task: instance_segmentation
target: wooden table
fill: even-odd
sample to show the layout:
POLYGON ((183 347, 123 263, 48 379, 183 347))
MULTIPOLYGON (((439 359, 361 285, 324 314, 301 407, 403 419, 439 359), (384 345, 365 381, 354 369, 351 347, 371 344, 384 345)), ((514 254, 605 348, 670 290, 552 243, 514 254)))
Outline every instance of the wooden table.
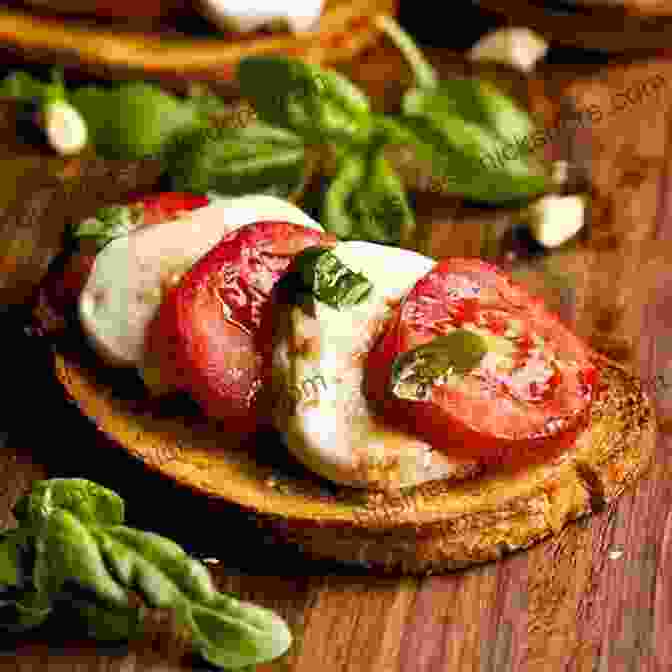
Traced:
MULTIPOLYGON (((672 508, 671 449, 672 375, 659 376, 672 356, 672 280, 667 238, 672 237, 670 151, 672 59, 664 56, 602 67, 547 67, 530 87, 534 108, 551 126, 560 96, 572 96, 580 109, 594 104, 603 114, 582 137, 592 136, 594 203, 590 235, 576 250, 551 257, 549 268, 573 278, 573 321, 578 332, 597 348, 638 369, 656 400, 663 427, 651 475, 607 510, 566 528, 557 538, 499 562, 452 574, 419 578, 377 577, 325 563, 309 563, 289 549, 273 546, 256 531, 253 521, 226 507, 195 497, 145 470, 123 453, 101 443, 96 431, 65 402, 49 375, 49 366, 20 328, 21 305, 59 246, 59 235, 69 218, 80 217, 102 199, 112 201, 137 181, 136 168, 89 161, 61 161, 11 143, 11 121, 6 112, 1 118, 0 178, 16 196, 5 204, 0 217, 0 288, 4 391, 0 421, 0 527, 12 524, 10 508, 35 478, 83 475, 115 489, 127 500, 130 524, 169 535, 195 554, 220 559, 212 568, 220 587, 274 608, 289 620, 296 642, 282 661, 259 667, 259 672, 519 672, 529 670, 556 672, 662 672, 672 667, 672 508), (634 94, 655 77, 662 83, 654 93, 634 94), (38 210, 53 212, 48 226, 36 226, 38 210)), ((65 622, 18 639, 0 638, 0 670, 23 672, 162 672, 209 668, 187 657, 173 641, 158 634, 119 649, 73 638, 65 622)), ((453 220, 454 204, 436 197, 422 206, 425 220, 431 220, 432 250, 437 254, 473 254, 478 225, 466 230, 453 220)), ((393 76, 394 66, 377 54, 361 65, 362 77, 380 81, 393 76)), ((150 184, 154 178, 151 171, 141 173, 150 184)))

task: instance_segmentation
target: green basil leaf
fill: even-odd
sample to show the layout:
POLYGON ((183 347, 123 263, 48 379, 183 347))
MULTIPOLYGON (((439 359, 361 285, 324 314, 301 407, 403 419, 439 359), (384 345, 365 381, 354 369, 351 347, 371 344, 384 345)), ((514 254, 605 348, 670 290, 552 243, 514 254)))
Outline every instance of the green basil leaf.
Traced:
POLYGON ((293 263, 294 270, 289 272, 296 272, 300 278, 299 289, 304 289, 312 293, 318 300, 339 310, 359 303, 367 297, 371 291, 372 284, 364 274, 354 272, 344 264, 340 260, 329 248, 317 247, 309 247, 298 254, 293 263))
POLYGON ((352 201, 353 210, 359 218, 358 228, 361 238, 381 243, 397 245, 412 240, 415 229, 415 219, 411 208, 408 203, 402 182, 382 153, 378 151, 369 161, 367 173, 361 187, 355 194, 352 201))
POLYGON ((142 209, 124 205, 113 205, 100 208, 93 217, 86 218, 75 227, 72 235, 76 238, 87 238, 94 239, 99 250, 114 238, 126 236, 142 225, 143 217, 142 209))
POLYGON ((189 556, 174 542, 158 535, 123 526, 123 503, 116 493, 83 479, 54 479, 35 483, 33 492, 20 500, 14 510, 21 527, 33 542, 35 559, 31 580, 34 590, 10 601, 0 602, 0 626, 10 629, 21 629, 39 623, 47 617, 54 603, 68 601, 86 621, 89 632, 97 638, 110 639, 126 638, 142 630, 144 611, 129 604, 129 591, 136 591, 148 607, 171 609, 178 623, 190 628, 193 648, 207 660, 216 664, 226 661, 231 668, 254 665, 282 654, 291 643, 291 636, 285 622, 273 612, 254 605, 247 605, 217 591, 205 566, 189 556))
POLYGON ((307 178, 304 145, 297 136, 286 131, 261 124, 254 124, 243 128, 225 128, 209 129, 181 138, 171 150, 168 159, 171 184, 174 190, 201 193, 215 191, 224 196, 235 196, 250 193, 266 193, 285 198, 302 186, 307 178))
POLYGON ((260 664, 274 659, 284 654, 292 644, 292 635, 285 621, 273 611, 252 603, 240 601, 230 596, 220 595, 213 605, 196 605, 191 609, 190 618, 195 645, 203 657, 211 663, 232 670, 238 670, 253 664, 260 664))
POLYGON ((365 174, 366 169, 365 160, 357 154, 346 154, 339 161, 335 175, 330 184, 325 196, 320 221, 326 230, 343 239, 348 239, 352 237, 356 237, 357 223, 351 212, 351 200, 354 194, 359 187, 365 174))
POLYGON ((342 238, 367 240, 380 243, 398 245, 402 240, 407 241, 411 239, 415 226, 414 214, 408 203, 402 182, 384 156, 380 147, 373 147, 365 157, 351 152, 344 155, 338 165, 336 174, 327 192, 321 220, 326 229, 342 238))
POLYGON ((4 586, 13 587, 19 586, 22 577, 21 566, 21 551, 23 540, 21 536, 15 530, 11 530, 3 535, 0 539, 0 587, 4 586))
POLYGON ((487 342, 479 335, 466 329, 456 329, 414 349, 402 353, 396 357, 391 370, 390 385, 391 392, 397 397, 418 400, 426 398, 427 388, 441 378, 453 376, 461 377, 479 365, 488 350, 487 342))
POLYGON ((5 77, 0 84, 0 98, 9 98, 26 101, 41 98, 44 94, 47 84, 44 82, 33 77, 28 73, 21 71, 14 71, 5 77))
POLYGON ((156 85, 144 82, 128 82, 114 88, 86 87, 73 93, 70 101, 83 116, 96 152, 104 158, 130 160, 163 156, 176 136, 205 124, 197 107, 165 91, 156 85))
POLYGON ((13 632, 22 632, 39 626, 48 618, 52 611, 52 603, 48 595, 35 590, 22 592, 18 599, 6 601, 0 600, 0 628, 13 632))
POLYGON ((38 79, 23 71, 15 71, 6 76, 0 83, 0 98, 11 98, 24 101, 39 100, 44 102, 49 101, 66 99, 66 92, 64 84, 62 71, 55 67, 52 71, 51 81, 47 82, 38 79))
MULTIPOLYGON (((217 593, 207 569, 204 565, 191 557, 176 543, 157 534, 122 526, 115 526, 106 529, 104 533, 126 549, 133 551, 161 570, 170 580, 179 585, 181 592, 191 599, 206 602, 212 601, 217 593)), ((130 576, 126 569, 122 573, 126 580, 130 576)))
MULTIPOLYGON (((456 115, 466 122, 472 123, 482 127, 504 143, 510 142, 518 138, 531 137, 534 132, 534 124, 526 111, 517 105, 514 100, 502 92, 492 83, 475 78, 455 78, 442 81, 436 89, 411 89, 404 95, 403 110, 405 115, 426 118, 441 127, 443 120, 456 115)), ((493 147, 484 147, 482 151, 492 151, 493 147)))
POLYGON ((260 118, 270 124, 291 130, 310 142, 320 144, 327 140, 343 142, 364 142, 370 131, 370 108, 367 96, 351 82, 337 72, 285 57, 251 56, 241 60, 237 73, 242 95, 251 101, 260 118))
POLYGON ((430 163, 436 176, 442 183, 442 191, 479 201, 496 204, 526 200, 546 192, 550 185, 550 176, 546 167, 535 161, 533 157, 515 156, 505 162, 491 160, 487 148, 494 150, 499 146, 498 140, 476 124, 470 124, 453 115, 443 119, 439 125, 418 117, 404 119, 407 135, 406 140, 416 152, 419 158, 430 163))
POLYGON ((127 591, 110 574, 93 531, 87 524, 65 509, 56 508, 47 515, 42 525, 36 541, 36 559, 33 574, 33 581, 37 590, 46 594, 51 594, 61 591, 66 581, 73 581, 84 588, 93 591, 104 601, 113 605, 126 606, 128 601, 127 591))
POLYGON ((107 605, 79 599, 71 599, 69 606, 75 610, 84 623, 89 636, 101 641, 120 641, 134 638, 142 634, 144 617, 146 610, 142 605, 135 607, 128 606, 124 607, 107 605))
POLYGON ((19 499, 12 512, 19 522, 34 529, 39 529, 40 523, 56 509, 63 509, 71 513, 84 523, 96 523, 114 525, 124 523, 124 500, 113 491, 86 479, 76 478, 56 478, 47 480, 40 480, 33 482, 31 492, 19 499))

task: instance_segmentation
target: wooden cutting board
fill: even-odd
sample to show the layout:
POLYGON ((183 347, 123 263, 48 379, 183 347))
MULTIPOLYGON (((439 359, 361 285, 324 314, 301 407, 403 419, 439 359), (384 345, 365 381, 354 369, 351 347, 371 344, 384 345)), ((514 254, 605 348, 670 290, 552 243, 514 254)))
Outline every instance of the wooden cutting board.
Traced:
MULTIPOLYGON (((130 524, 169 535, 196 555, 218 559, 211 567, 220 587, 276 609, 288 619, 296 640, 289 654, 275 663, 258 667, 258 672, 416 672, 623 671, 662 672, 672 665, 672 502, 671 464, 672 372, 664 368, 672 359, 672 254, 668 250, 672 233, 670 122, 672 60, 656 59, 580 72, 578 68, 548 69, 529 86, 533 105, 549 130, 556 124, 557 102, 570 95, 579 109, 595 106, 603 114, 589 129, 574 131, 594 148, 590 164, 595 191, 590 234, 582 244, 528 269, 522 279, 548 293, 547 278, 560 275, 571 280, 571 304, 565 316, 595 347, 639 370, 655 400, 664 425, 651 474, 609 509, 564 530, 559 537, 503 561, 457 573, 421 578, 380 577, 325 563, 310 562, 260 536, 252 520, 220 504, 198 498, 149 473, 125 455, 101 443, 97 433, 62 397, 49 375, 48 363, 33 350, 18 322, 24 301, 59 247, 59 235, 70 218, 79 218, 100 200, 115 201, 138 182, 153 183, 152 166, 111 165, 87 159, 66 161, 46 157, 11 143, 11 118, 0 114, 0 173, 5 190, 13 190, 0 211, 0 304, 10 308, 1 313, 3 352, 23 366, 20 376, 5 368, 6 395, 0 419, 0 470, 0 527, 12 524, 10 508, 33 479, 48 476, 85 476, 115 489, 126 499, 130 524), (662 83, 653 94, 633 94, 655 79, 662 83), (53 213, 50 219, 36 216, 37 211, 53 213)), ((158 633, 120 648, 72 638, 66 623, 18 639, 0 638, 0 671, 164 672, 210 669, 185 655, 175 641, 158 633)), ((429 228, 429 249, 435 254, 476 254, 483 230, 478 221, 465 222, 454 203, 433 195, 418 200, 419 215, 429 228)), ((397 62, 385 51, 376 51, 358 65, 359 76, 375 87, 400 76, 397 62)), ((451 68, 454 55, 437 51, 436 58, 451 68)))

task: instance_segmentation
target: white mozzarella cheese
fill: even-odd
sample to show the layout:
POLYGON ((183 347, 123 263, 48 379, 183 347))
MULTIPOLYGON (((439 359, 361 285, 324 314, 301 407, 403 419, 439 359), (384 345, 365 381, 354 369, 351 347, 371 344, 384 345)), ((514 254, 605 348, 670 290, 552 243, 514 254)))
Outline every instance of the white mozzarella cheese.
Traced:
POLYGON ((323 0, 294 0, 290 2, 286 0, 256 0, 252 3, 246 0, 202 0, 203 11, 214 23, 224 30, 232 30, 238 32, 251 32, 265 27, 283 29, 288 27, 290 31, 296 33, 315 29, 318 25, 323 5, 323 0))
POLYGON ((350 308, 339 310, 317 301, 312 315, 297 306, 290 309, 279 326, 280 335, 273 347, 273 388, 275 396, 274 423, 283 436, 291 453, 311 470, 334 482, 359 487, 394 489, 432 480, 445 478, 476 468, 473 463, 459 463, 432 449, 429 444, 384 423, 376 417, 363 392, 366 357, 390 311, 390 304, 396 302, 423 276, 433 267, 435 261, 411 251, 358 241, 338 243, 334 253, 352 270, 364 273, 373 284, 373 290, 366 300, 350 308))
POLYGON ((144 339, 146 327, 157 312, 162 296, 162 290, 175 274, 181 274, 219 242, 223 236, 240 227, 264 219, 280 220, 322 230, 319 224, 294 205, 282 199, 264 195, 253 195, 227 199, 218 199, 207 206, 193 211, 178 219, 138 229, 127 236, 115 239, 105 246, 97 256, 90 275, 79 300, 79 316, 84 331, 95 350, 110 365, 128 367, 141 365, 144 352, 144 339))

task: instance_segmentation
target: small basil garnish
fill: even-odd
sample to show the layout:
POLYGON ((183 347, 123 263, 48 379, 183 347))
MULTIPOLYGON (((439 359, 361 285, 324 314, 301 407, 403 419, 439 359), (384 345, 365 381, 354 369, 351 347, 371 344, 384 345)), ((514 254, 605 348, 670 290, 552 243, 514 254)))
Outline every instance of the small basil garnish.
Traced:
POLYGON ((98 250, 114 239, 125 236, 142 225, 142 209, 124 205, 113 205, 100 208, 93 217, 86 218, 75 227, 73 234, 75 238, 87 238, 95 240, 98 250))
POLYGON ((291 285, 295 292, 309 292, 318 300, 330 306, 339 310, 359 303, 367 297, 372 289, 372 283, 362 274, 353 271, 340 261, 336 255, 328 248, 316 246, 304 249, 294 260, 293 268, 290 272, 291 282, 287 282, 285 286, 291 285))
POLYGON ((430 386, 439 380, 448 384, 457 377, 463 376, 478 366, 488 350, 485 339, 479 335, 466 329, 456 329, 414 349, 399 354, 393 362, 390 383, 390 390, 396 397, 414 400, 424 400, 430 386))

